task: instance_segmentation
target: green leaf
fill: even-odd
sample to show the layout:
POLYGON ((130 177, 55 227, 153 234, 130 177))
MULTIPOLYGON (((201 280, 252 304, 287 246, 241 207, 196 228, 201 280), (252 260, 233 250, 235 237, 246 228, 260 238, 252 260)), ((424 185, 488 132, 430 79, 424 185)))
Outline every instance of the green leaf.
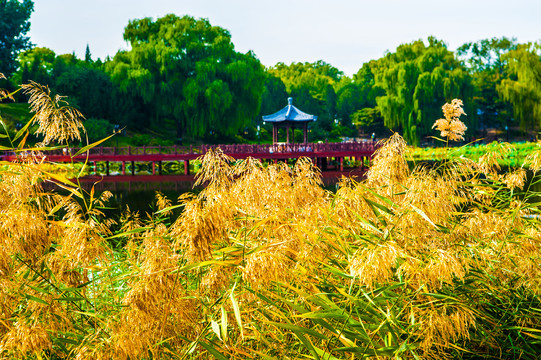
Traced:
MULTIPOLYGON (((224 307, 222 304, 221 309, 221 329, 222 337, 224 341, 227 341, 228 336, 227 329, 227 315, 224 307)), ((241 328, 241 332, 242 334, 242 330, 241 328)))
POLYGON ((114 134, 105 138, 93 143, 86 146, 82 148, 73 155, 73 156, 77 156, 98 145, 106 141, 115 135, 116 134, 114 134))
POLYGON ((339 309, 341 310, 319 311, 311 312, 303 314, 295 315, 293 316, 297 317, 313 319, 338 319, 345 320, 349 318, 349 317, 344 311, 344 310, 339 309))
POLYGON ((310 340, 305 337, 301 331, 296 330, 292 330, 295 335, 296 335, 309 351, 313 354, 315 358, 319 360, 320 358, 318 353, 315 349, 313 345, 310 341, 310 340))
POLYGON ((24 296, 29 300, 30 300, 46 305, 50 305, 46 301, 37 297, 27 294, 24 296))
POLYGON ((56 298, 53 300, 58 301, 82 301, 86 299, 83 297, 59 297, 61 298, 56 298))
POLYGON ((31 124, 35 118, 36 115, 34 115, 31 120, 26 123, 26 125, 25 125, 17 132, 12 141, 15 142, 18 138, 22 136, 22 134, 26 132, 28 128, 31 124))
POLYGON ((315 331, 315 330, 290 324, 281 323, 269 321, 268 323, 276 326, 282 328, 296 332, 304 333, 327 341, 328 337, 315 331))
POLYGON ((38 292, 40 292, 47 295, 51 293, 47 290, 42 288, 37 287, 27 284, 27 286, 38 292))
POLYGON ((79 345, 80 343, 79 341, 67 338, 55 338, 54 341, 57 342, 65 344, 79 345))
POLYGON ((320 356, 324 359, 333 360, 341 360, 333 356, 328 352, 320 349, 314 346, 313 347, 314 349, 318 354, 320 356))
POLYGON ((132 234, 144 232, 152 228, 153 227, 147 226, 149 227, 143 227, 134 229, 116 234, 106 238, 104 239, 106 240, 115 239, 113 238, 123 237, 132 234))
POLYGON ((204 348, 217 359, 220 360, 229 360, 224 355, 215 349, 210 345, 202 341, 198 341, 199 344, 204 348))
POLYGON ((238 304, 238 303, 234 297, 234 291, 236 286, 236 282, 230 294, 230 300, 231 300, 234 312, 235 318, 239 327, 241 335, 241 338, 244 339, 243 326, 240 311, 238 304))

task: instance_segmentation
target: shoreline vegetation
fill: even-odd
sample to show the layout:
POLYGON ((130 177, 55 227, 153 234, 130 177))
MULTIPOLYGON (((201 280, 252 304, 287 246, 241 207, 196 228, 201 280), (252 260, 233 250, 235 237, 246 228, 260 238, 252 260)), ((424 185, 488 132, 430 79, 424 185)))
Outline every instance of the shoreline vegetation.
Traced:
MULTIPOLYGON (((50 143, 29 150, 24 144, 32 124, 52 143, 69 147, 70 141, 85 137, 79 114, 35 84, 23 85, 36 114, 13 138, 4 126, 3 134, 13 150, 27 154, 17 163, 1 163, 0 172, 0 358, 11 359, 323 359, 362 358, 385 359, 538 359, 541 348, 541 227, 539 204, 530 200, 538 194, 525 185, 526 173, 522 168, 500 175, 497 159, 504 155, 501 151, 487 152, 476 161, 451 156, 434 167, 408 168, 405 141, 398 133, 381 142, 365 180, 359 182, 344 177, 335 194, 323 189, 318 169, 306 158, 299 159, 292 168, 283 164, 264 166, 254 158, 235 163, 218 149, 204 154, 196 184, 207 184, 198 194, 184 194, 172 200, 157 192, 154 212, 145 215, 128 210, 116 221, 104 215, 110 193, 96 194, 94 190, 84 191, 79 184, 49 170, 38 152, 50 143), (57 181, 68 195, 43 191, 44 181, 57 181), (170 212, 180 210, 180 215, 173 220, 170 212)), ((461 138, 460 106, 445 112, 437 127, 446 141, 461 138)), ((528 168, 535 174, 533 182, 540 182, 541 150, 537 149, 528 156, 528 168)))
POLYGON ((530 155, 541 149, 541 142, 522 142, 514 143, 494 141, 488 144, 480 144, 474 143, 458 147, 447 148, 443 147, 407 147, 405 156, 407 160, 415 163, 426 161, 440 161, 448 159, 453 159, 466 158, 476 162, 487 153, 500 153, 501 155, 497 157, 497 161, 500 166, 512 168, 521 167, 527 162, 530 155))

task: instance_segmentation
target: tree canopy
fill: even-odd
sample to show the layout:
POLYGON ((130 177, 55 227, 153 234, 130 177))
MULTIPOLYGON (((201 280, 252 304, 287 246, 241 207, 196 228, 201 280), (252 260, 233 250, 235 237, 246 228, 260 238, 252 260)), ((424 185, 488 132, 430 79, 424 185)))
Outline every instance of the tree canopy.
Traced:
MULTIPOLYGON (((426 136, 433 134, 432 127, 435 120, 441 117, 441 105, 455 98, 463 99, 465 104, 471 104, 472 94, 471 78, 465 68, 447 48, 445 43, 430 36, 427 45, 421 40, 399 46, 395 53, 389 53, 378 61, 378 65, 375 69, 375 83, 385 91, 385 95, 377 97, 377 103, 385 122, 386 127, 399 131, 410 144, 417 144, 426 136)), ((467 111, 470 125, 475 115, 467 111)))
MULTIPOLYGON (((343 87, 351 83, 351 79, 345 76, 341 71, 329 64, 323 61, 319 61, 312 63, 294 63, 287 65, 283 63, 279 63, 267 70, 273 76, 278 78, 282 81, 289 96, 294 97, 294 104, 302 110, 312 114, 318 114, 318 121, 312 126, 315 138, 327 138, 332 131, 335 130, 336 120, 347 126, 342 130, 348 131, 347 125, 351 125, 349 117, 350 112, 339 112, 338 104, 339 98, 337 93, 343 87)), ((285 99, 281 104, 285 105, 285 99)))
POLYGON ((441 105, 457 98, 462 99, 468 116, 464 119, 468 128, 467 138, 486 128, 501 128, 518 124, 525 130, 536 129, 541 123, 541 65, 539 44, 518 44, 515 38, 493 38, 466 43, 453 54, 444 42, 432 37, 401 45, 381 58, 363 64, 352 78, 325 61, 281 63, 265 69, 254 54, 236 52, 228 30, 211 24, 208 20, 170 14, 158 19, 145 18, 130 21, 124 31, 124 39, 131 45, 130 50, 118 52, 113 59, 93 60, 88 44, 83 59, 79 59, 73 54, 56 55, 51 49, 40 47, 31 48, 26 34, 33 5, 31 0, 0 0, 0 71, 7 75, 16 70, 12 82, 22 83, 32 80, 49 86, 53 92, 68 96, 70 103, 78 107, 86 116, 128 126, 133 130, 150 131, 165 136, 170 140, 207 141, 212 137, 236 141, 239 134, 255 133, 255 127, 261 124, 260 116, 272 113, 285 106, 287 97, 293 97, 295 106, 319 117, 311 126, 310 140, 319 140, 376 133, 378 137, 388 134, 389 129, 400 132, 409 143, 418 144, 433 134, 432 125, 441 115, 441 105))
POLYGON ((264 68, 252 53, 243 54, 235 51, 228 30, 212 25, 205 19, 197 20, 188 16, 180 17, 171 14, 155 20, 148 18, 130 21, 124 32, 124 38, 131 44, 131 50, 119 52, 106 66, 114 81, 127 96, 141 99, 146 112, 150 115, 150 126, 163 129, 175 124, 178 138, 184 135, 193 136, 206 136, 210 131, 233 136, 241 129, 253 122, 259 112, 265 77, 264 68))
POLYGON ((508 125, 512 117, 512 106, 510 102, 505 100, 497 90, 497 88, 503 80, 508 79, 510 75, 508 68, 508 62, 505 55, 508 52, 517 48, 517 43, 516 39, 502 38, 485 39, 475 42, 466 43, 457 49, 457 56, 464 61, 473 81, 475 97, 473 98, 479 122, 483 128, 508 125))
POLYGON ((26 35, 29 30, 30 26, 29 18, 33 10, 33 2, 30 0, 0 0, 0 72, 9 77, 17 68, 17 55, 22 51, 29 48, 31 44, 29 39, 26 35))
POLYGON ((498 91, 502 95, 504 99, 512 103, 514 115, 519 120, 521 128, 529 130, 538 128, 541 123, 541 45, 536 43, 521 44, 514 50, 510 51, 504 58, 509 61, 509 72, 512 74, 513 78, 504 79, 498 87, 498 91))

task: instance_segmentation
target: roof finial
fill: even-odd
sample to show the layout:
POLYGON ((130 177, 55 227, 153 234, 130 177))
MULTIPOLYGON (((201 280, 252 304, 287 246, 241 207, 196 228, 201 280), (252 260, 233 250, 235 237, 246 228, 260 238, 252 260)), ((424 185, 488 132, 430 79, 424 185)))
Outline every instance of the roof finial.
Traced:
POLYGON ((293 98, 291 97, 289 97, 288 100, 288 105, 292 105, 293 98))

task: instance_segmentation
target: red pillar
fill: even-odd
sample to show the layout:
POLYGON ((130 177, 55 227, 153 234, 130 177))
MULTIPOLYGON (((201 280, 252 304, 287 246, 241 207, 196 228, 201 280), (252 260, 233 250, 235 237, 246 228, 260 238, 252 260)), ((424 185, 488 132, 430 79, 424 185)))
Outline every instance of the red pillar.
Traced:
POLYGON ((126 164, 124 160, 122 163, 122 175, 126 175, 126 164))
POLYGON ((152 175, 155 175, 156 173, 156 168, 154 160, 152 163, 152 175))
POLYGON ((345 157, 341 157, 339 158, 340 166, 340 171, 343 172, 344 168, 343 166, 344 158, 345 157))
POLYGON ((186 160, 184 162, 184 173, 185 175, 189 175, 189 162, 190 161, 186 160))
POLYGON ((286 144, 289 144, 290 141, 289 136, 290 128, 288 124, 286 127, 286 144))

